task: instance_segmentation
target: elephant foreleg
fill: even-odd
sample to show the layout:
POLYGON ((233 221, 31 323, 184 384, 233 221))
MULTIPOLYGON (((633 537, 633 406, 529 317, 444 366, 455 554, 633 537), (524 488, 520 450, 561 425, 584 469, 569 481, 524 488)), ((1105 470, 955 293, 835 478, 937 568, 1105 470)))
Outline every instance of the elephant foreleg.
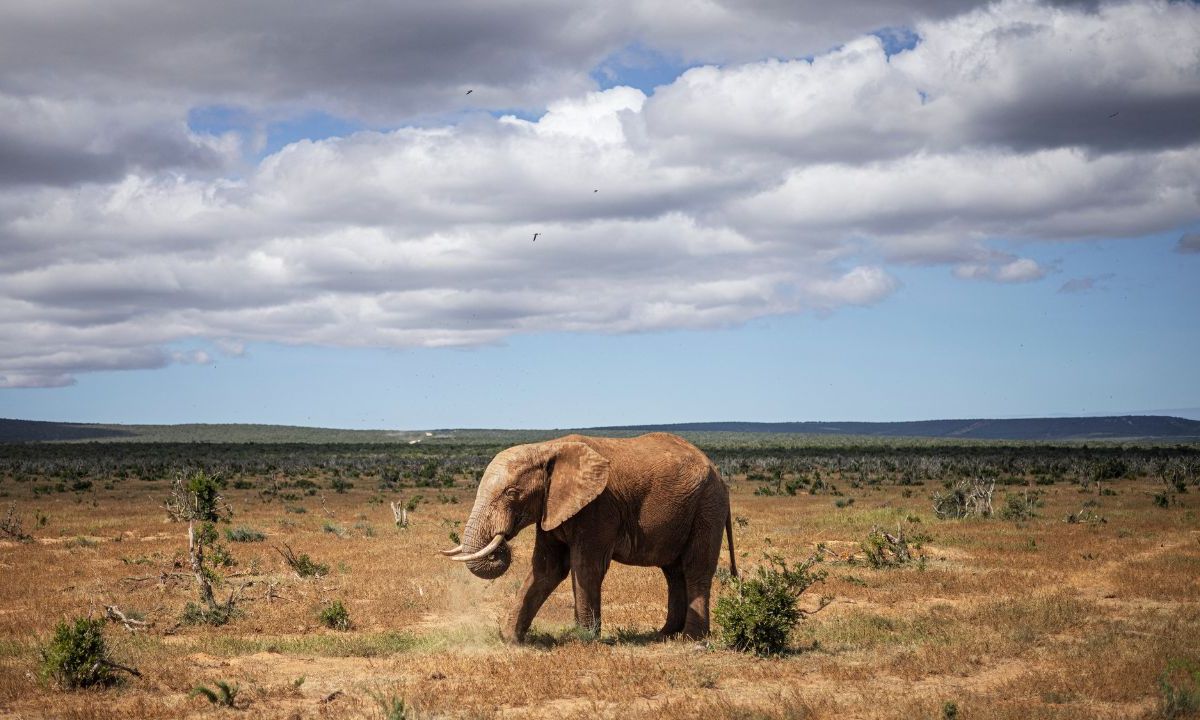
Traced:
POLYGON ((583 550, 580 545, 572 546, 571 557, 571 568, 575 605, 575 614, 577 626, 585 632, 598 636, 601 628, 601 587, 611 559, 610 551, 600 555, 594 550, 583 550))
POLYGON ((549 596, 568 574, 570 570, 570 555, 567 547, 556 542, 546 536, 539 529, 531 561, 531 570, 518 594, 518 602, 501 632, 502 638, 508 642, 523 642, 534 617, 549 596))

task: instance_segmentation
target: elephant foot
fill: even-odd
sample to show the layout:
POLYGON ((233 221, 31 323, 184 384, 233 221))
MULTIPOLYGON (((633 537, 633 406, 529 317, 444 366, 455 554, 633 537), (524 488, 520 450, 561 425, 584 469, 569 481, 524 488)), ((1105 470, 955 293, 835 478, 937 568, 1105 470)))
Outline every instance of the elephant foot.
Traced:
POLYGON ((681 632, 681 629, 669 629, 665 627, 655 633, 654 638, 655 641, 664 642, 675 638, 679 636, 681 632))
POLYGON ((505 643, 515 645, 524 644, 526 636, 526 631, 521 631, 513 627, 502 627, 500 631, 501 638, 505 643))
POLYGON ((707 638, 710 633, 706 630, 692 629, 686 629, 676 636, 686 640, 703 640, 707 638))

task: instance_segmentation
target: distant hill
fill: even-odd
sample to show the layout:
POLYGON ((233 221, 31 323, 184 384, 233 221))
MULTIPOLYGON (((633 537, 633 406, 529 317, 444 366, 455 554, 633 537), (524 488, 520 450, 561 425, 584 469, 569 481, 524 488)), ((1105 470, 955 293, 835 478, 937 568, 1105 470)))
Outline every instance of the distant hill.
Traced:
MULTIPOLYGON (((1168 416, 1115 416, 1055 418, 938 420, 901 422, 786 422, 782 423, 718 422, 592 427, 577 430, 584 433, 622 435, 654 431, 681 432, 692 437, 702 434, 769 434, 970 440, 1078 441, 1085 440, 1159 440, 1188 442, 1200 440, 1200 421, 1168 416)), ((0 442, 52 442, 75 441, 134 442, 277 443, 413 443, 449 440, 501 443, 530 442, 564 434, 572 430, 441 430, 431 431, 349 430, 273 425, 235 424, 131 425, 68 423, 0 419, 0 442)))
POLYGON ((178 442, 227 443, 350 443, 403 442, 423 436, 422 432, 400 432, 381 430, 347 430, 276 425, 232 424, 133 425, 69 423, 0 419, 0 442, 93 441, 178 442))
POLYGON ((844 435, 878 437, 906 437, 995 440, 1035 440, 1200 439, 1200 421, 1168 416, 1111 416, 1052 418, 940 420, 896 422, 787 422, 777 423, 731 422, 692 423, 592 428, 598 431, 734 432, 821 435, 844 435))
POLYGON ((134 437, 135 433, 127 429, 122 429, 118 426, 110 426, 6 419, 0 419, 0 442, 28 442, 82 440, 99 440, 134 437))

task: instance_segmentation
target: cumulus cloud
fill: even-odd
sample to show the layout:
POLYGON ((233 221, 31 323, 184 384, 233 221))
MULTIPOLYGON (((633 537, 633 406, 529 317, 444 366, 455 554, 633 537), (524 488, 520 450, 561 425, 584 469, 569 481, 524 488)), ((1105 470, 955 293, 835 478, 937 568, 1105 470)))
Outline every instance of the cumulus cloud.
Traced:
POLYGON ((1045 276, 1046 270, 1033 260, 1028 258, 1014 258, 1005 262, 995 263, 964 263, 955 267, 954 272, 958 277, 969 279, 984 280, 989 280, 1006 283, 1015 283, 1028 282, 1040 279, 1045 276))
POLYGON ((269 14, 226 29, 218 11, 157 19, 159 34, 139 32, 128 47, 98 39, 109 20, 88 14, 59 23, 58 5, 17 6, 0 25, 1 98, 24 120, 0 119, 0 157, 25 153, 9 178, 0 175, 0 387, 56 386, 84 372, 236 357, 251 342, 400 347, 486 345, 518 333, 565 331, 605 333, 730 326, 767 315, 880 303, 900 287, 892 265, 942 265, 961 278, 1004 283, 1034 282, 1048 273, 1036 260, 997 250, 998 244, 1135 236, 1181 228, 1196 219, 1200 146, 1195 123, 1200 8, 1188 3, 1048 4, 1008 0, 955 16, 959 3, 874 3, 865 10, 837 10, 827 28, 806 29, 792 4, 763 3, 734 20, 733 5, 700 2, 686 17, 637 3, 617 10, 528 5, 561 25, 539 18, 526 38, 510 17, 489 37, 465 37, 499 9, 463 19, 463 6, 388 9, 367 1, 329 15, 325 35, 292 13, 281 13, 277 36, 254 31, 269 14), (246 163, 238 137, 197 134, 185 122, 188 106, 229 100, 258 106, 335 107, 400 128, 290 144, 259 162, 246 163), (587 69, 629 40, 719 64, 694 68, 650 95, 630 87, 595 90, 587 69), (872 34, 830 40, 833 26, 871 29, 864 18, 914 20, 920 42, 897 54, 872 34), (475 113, 403 124, 387 121, 427 106, 452 111, 467 97, 492 107, 545 103, 540 115, 475 113), (782 59, 756 59, 722 23, 770 25, 763 46, 782 59), (780 49, 789 38, 804 38, 814 57, 800 61, 780 49), (77 41, 80 53, 48 56, 37 47, 77 41), (133 87, 140 82, 140 104, 104 103, 133 87), (361 44, 325 41, 361 29, 361 44))

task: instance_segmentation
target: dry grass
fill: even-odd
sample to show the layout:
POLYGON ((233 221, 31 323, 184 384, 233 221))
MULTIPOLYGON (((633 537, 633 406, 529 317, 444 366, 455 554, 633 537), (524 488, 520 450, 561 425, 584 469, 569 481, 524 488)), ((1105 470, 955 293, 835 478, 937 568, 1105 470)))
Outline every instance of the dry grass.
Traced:
POLYGON ((1050 486, 1038 518, 1018 524, 999 520, 937 521, 925 490, 904 498, 899 488, 853 490, 854 506, 836 509, 828 496, 757 497, 749 484, 734 482, 734 512, 749 522, 735 531, 740 564, 752 565, 767 549, 797 561, 824 542, 838 557, 828 564, 829 580, 812 592, 837 598, 797 630, 794 653, 771 661, 686 642, 649 642, 664 613, 665 584, 658 569, 615 566, 605 584, 605 637, 591 644, 569 638, 572 609, 569 582, 551 597, 534 626, 549 641, 538 647, 509 647, 499 643, 497 627, 526 571, 532 535, 518 537, 510 574, 488 584, 435 554, 469 510, 471 491, 453 490, 459 504, 422 503, 407 530, 393 527, 389 505, 368 502, 376 493, 366 488, 265 504, 253 490, 230 490, 236 523, 265 531, 265 542, 228 544, 239 562, 229 583, 246 583, 243 615, 222 628, 175 626, 195 587, 175 564, 186 555, 185 529, 164 520, 165 483, 129 481, 92 493, 31 496, 29 485, 0 480, 20 513, 48 515, 33 544, 0 543, 0 717, 111 718, 233 717, 324 718, 383 717, 383 700, 401 698, 422 717, 885 718, 940 717, 948 701, 966 718, 1154 717, 1158 699, 1157 677, 1172 659, 1200 656, 1200 494, 1186 494, 1169 511, 1153 507, 1149 481, 1116 484, 1120 494, 1099 499, 1107 524, 1085 525, 1062 522, 1086 497, 1067 485, 1050 486), (137 636, 110 625, 115 657, 142 670, 144 677, 101 691, 63 693, 36 678, 37 648, 61 617, 100 612, 106 603, 141 613, 155 625, 137 636), (848 558, 873 526, 898 526, 928 535, 925 568, 874 569, 848 558), (218 709, 188 692, 217 680, 237 682, 246 710, 218 709), (332 568, 326 577, 300 580, 271 548, 283 542, 332 568), (345 604, 354 626, 348 633, 325 629, 316 613, 333 599, 345 604), (307 507, 304 514, 285 511, 285 505, 307 507))

